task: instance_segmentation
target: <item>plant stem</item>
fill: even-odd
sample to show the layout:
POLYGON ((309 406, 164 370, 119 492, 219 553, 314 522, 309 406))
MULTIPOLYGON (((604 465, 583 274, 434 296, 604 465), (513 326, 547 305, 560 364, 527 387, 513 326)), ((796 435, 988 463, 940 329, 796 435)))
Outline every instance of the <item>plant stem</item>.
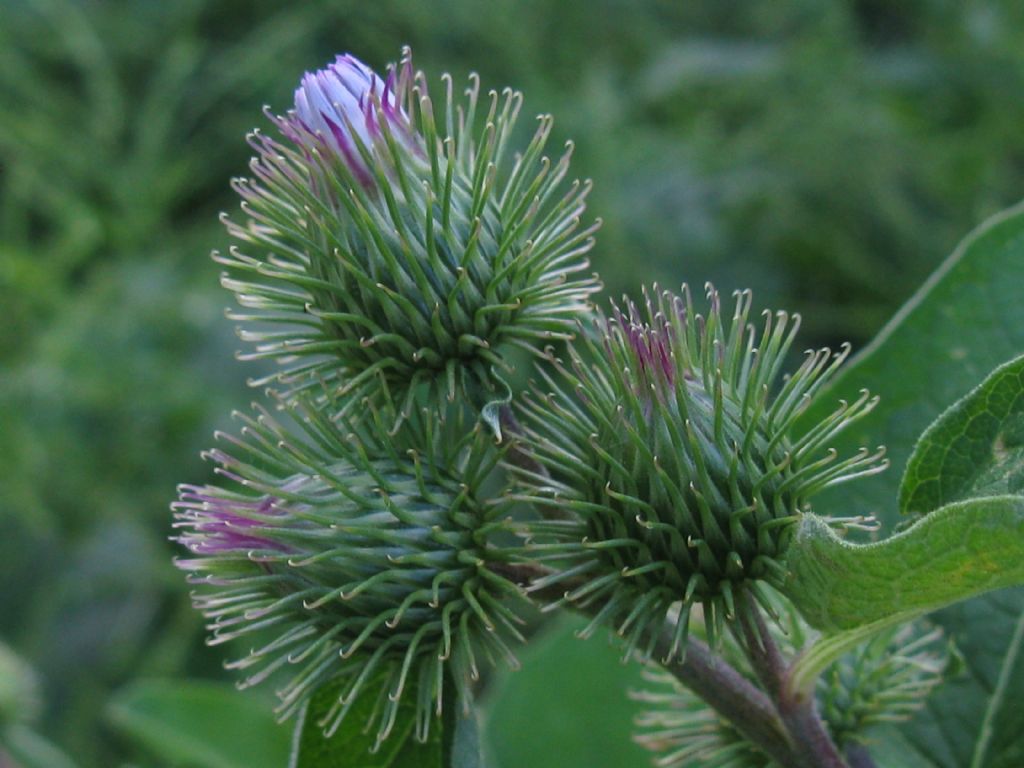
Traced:
MULTIPOLYGON (((727 719, 733 727, 775 761, 787 768, 796 768, 802 765, 790 743, 776 709, 768 697, 721 657, 715 654, 701 641, 690 637, 683 661, 671 661, 664 668, 727 719)), ((668 655, 672 642, 671 634, 662 633, 654 651, 662 655, 668 655)))
POLYGON ((756 603, 746 593, 741 593, 737 602, 737 617, 740 630, 740 644, 747 655, 759 679, 775 700, 778 712, 792 740, 800 750, 800 764, 806 768, 850 768, 834 743, 818 713, 813 693, 792 692, 787 684, 788 667, 756 603))

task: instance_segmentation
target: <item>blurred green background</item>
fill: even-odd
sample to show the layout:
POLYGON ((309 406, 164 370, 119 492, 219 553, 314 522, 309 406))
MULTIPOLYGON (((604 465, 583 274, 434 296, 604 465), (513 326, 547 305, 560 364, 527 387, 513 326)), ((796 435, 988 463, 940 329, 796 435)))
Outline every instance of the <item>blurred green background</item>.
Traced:
MULTIPOLYGON (((172 566, 168 505, 178 481, 203 482, 209 471, 197 454, 252 396, 243 381, 255 372, 232 360, 237 341, 222 311, 229 301, 207 252, 229 245, 216 214, 237 209, 227 181, 247 168, 246 130, 266 124, 261 105, 284 111, 301 74, 348 50, 379 69, 409 43, 427 74, 480 72, 486 86, 512 85, 526 92, 526 114, 554 112, 557 142, 576 141, 575 174, 597 181, 590 209, 606 221, 592 259, 612 295, 637 291, 641 281, 716 283, 722 289, 753 287, 760 306, 781 306, 804 313, 807 345, 849 339, 861 346, 975 223, 1024 195, 1024 5, 1018 2, 730 0, 490 0, 279 3, 199 0, 4 0, 0 6, 0 641, 23 661, 0 666, 0 718, 43 750, 58 744, 81 768, 189 764, 166 760, 124 713, 147 692, 138 680, 225 679, 221 649, 206 649, 182 576, 172 566)), ((493 686, 494 745, 505 766, 643 765, 622 718, 624 693, 637 677, 600 641, 566 653, 571 626, 561 626, 527 654, 526 673, 493 686), (565 718, 567 699, 584 717, 565 718)))

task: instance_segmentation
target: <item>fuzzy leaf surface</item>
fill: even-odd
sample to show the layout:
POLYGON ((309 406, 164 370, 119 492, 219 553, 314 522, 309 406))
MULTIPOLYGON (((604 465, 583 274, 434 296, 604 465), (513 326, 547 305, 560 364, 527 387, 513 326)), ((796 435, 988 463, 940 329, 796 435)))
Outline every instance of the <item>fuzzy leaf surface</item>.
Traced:
POLYGON ((817 629, 827 632, 850 630, 892 619, 910 618, 994 589, 1024 584, 1024 496, 1000 496, 956 502, 930 514, 908 529, 878 543, 860 544, 843 541, 822 519, 808 515, 802 520, 788 558, 789 578, 786 591, 806 620, 817 629))
MULTIPOLYGON (((996 216, 972 232, 861 355, 836 380, 804 417, 815 422, 833 409, 836 398, 854 398, 863 387, 882 395, 880 406, 836 439, 836 450, 885 444, 897 470, 908 460, 917 438, 936 418, 1003 362, 1019 356, 1024 348, 1024 308, 1020 287, 1024 282, 1024 206, 1018 205, 996 216)), ((965 674, 940 686, 915 719, 898 727, 905 743, 928 761, 942 768, 1008 768, 1022 764, 1024 745, 1024 587, 993 592, 938 612, 931 618, 953 636, 965 659, 965 674)), ((900 478, 896 471, 829 491, 816 498, 815 510, 832 515, 876 514, 888 531, 901 519, 896 505, 900 478)))
POLYGON ((900 492, 900 510, 905 513, 926 513, 957 500, 1024 492, 1024 357, 1019 357, 996 369, 984 382, 948 410, 926 430, 908 462, 900 492))

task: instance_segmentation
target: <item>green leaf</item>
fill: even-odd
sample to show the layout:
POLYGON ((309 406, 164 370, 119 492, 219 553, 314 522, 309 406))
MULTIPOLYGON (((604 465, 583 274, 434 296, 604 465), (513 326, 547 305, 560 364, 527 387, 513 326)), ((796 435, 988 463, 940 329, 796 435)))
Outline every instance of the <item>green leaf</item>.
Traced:
POLYGON ((784 590, 809 624, 830 634, 821 639, 799 659, 789 681, 793 689, 809 691, 817 675, 838 657, 882 628, 900 623, 983 592, 1024 583, 1024 496, 1001 496, 957 502, 932 513, 908 529, 884 541, 872 544, 854 544, 839 538, 822 519, 808 515, 801 522, 787 560, 790 575, 784 590))
POLYGON ((891 726, 872 729, 865 738, 866 745, 880 768, 935 768, 935 763, 925 758, 910 744, 906 740, 898 728, 891 726))
POLYGON ((14 765, 24 768, 77 768, 77 764, 56 746, 25 725, 10 725, 0 736, 0 765, 7 765, 3 760, 5 751, 15 761, 14 765))
POLYGON ((375 752, 377 728, 366 728, 377 703, 376 691, 385 691, 387 670, 367 680, 363 689, 370 692, 357 698, 339 729, 329 737, 325 733, 321 722, 339 698, 339 684, 328 684, 319 689, 303 709, 296 726, 289 768, 474 768, 474 762, 457 763, 450 757, 452 750, 452 733, 457 730, 454 702, 448 702, 443 720, 432 722, 427 742, 419 742, 414 733, 416 708, 414 695, 408 690, 399 707, 397 719, 390 735, 375 752))
POLYGON ((281 768, 288 763, 288 735, 286 729, 276 723, 270 707, 264 700, 241 694, 232 686, 215 682, 143 681, 134 684, 116 694, 107 708, 107 718, 125 734, 170 762, 201 768, 281 768))
POLYGON ((622 647, 609 641, 610 633, 599 632, 585 641, 575 635, 588 624, 586 619, 568 614, 552 624, 551 628, 535 638, 520 654, 522 670, 501 672, 490 688, 485 728, 497 765, 507 768, 591 768, 595 766, 614 766, 618 768, 650 768, 650 754, 633 740, 633 720, 645 706, 628 698, 628 690, 648 688, 639 663, 622 664, 622 647))
MULTIPOLYGON (((834 409, 836 398, 854 398, 863 387, 881 395, 881 402, 872 413, 850 425, 836 440, 836 449, 885 444, 894 467, 904 467, 919 437, 934 420, 998 366, 1024 352, 1024 307, 1019 286, 1024 282, 1024 203, 994 217, 973 232, 897 314, 870 345, 844 369, 803 418, 804 425, 820 421, 834 409)), ((894 524, 899 518, 893 502, 901 479, 897 471, 833 489, 816 497, 816 506, 830 513, 873 512, 884 522, 894 524)))
POLYGON ((827 632, 850 630, 884 621, 923 614, 987 591, 1024 583, 1024 496, 1000 496, 956 502, 932 513, 909 528, 879 543, 857 544, 841 539, 824 520, 808 514, 802 519, 787 559, 789 574, 784 590, 811 626, 827 632))
MULTIPOLYGON (((841 452, 863 445, 886 445, 897 469, 907 460, 918 437, 933 420, 998 365, 1024 351, 1024 308, 1019 287, 1024 283, 1024 206, 1019 205, 991 219, 969 236, 806 415, 807 420, 818 421, 833 408, 836 397, 854 398, 863 387, 882 395, 880 406, 841 435, 834 447, 841 452)), ((994 592, 939 612, 932 619, 954 637, 965 658, 966 675, 943 684, 930 698, 926 709, 910 723, 899 727, 904 738, 922 757, 942 768, 1008 768, 1021 765, 1024 733, 1024 588, 994 592)), ((815 499, 818 513, 840 516, 874 513, 889 528, 900 520, 896 503, 900 477, 892 472, 826 492, 815 499)))
POLYGON ((999 367, 981 384, 947 411, 925 431, 908 462, 900 492, 900 509, 905 513, 926 513, 957 500, 1020 493, 1024 488, 1024 355, 999 367))
POLYGON ((38 715, 41 705, 38 679, 35 672, 28 663, 18 656, 4 643, 0 642, 0 723, 31 721, 38 715))

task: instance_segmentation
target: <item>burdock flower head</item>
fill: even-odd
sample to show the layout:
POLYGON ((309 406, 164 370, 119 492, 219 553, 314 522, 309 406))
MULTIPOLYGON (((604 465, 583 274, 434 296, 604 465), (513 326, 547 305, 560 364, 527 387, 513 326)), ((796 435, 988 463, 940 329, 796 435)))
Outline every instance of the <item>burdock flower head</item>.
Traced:
POLYGON ((848 348, 835 355, 826 349, 810 351, 796 372, 778 381, 799 323, 797 317, 767 313, 760 334, 749 321, 750 292, 738 293, 731 323, 723 325, 718 294, 709 287, 707 314, 698 314, 684 285, 683 294, 661 293, 641 312, 632 304, 596 321, 597 335, 587 342, 588 353, 571 352, 570 364, 553 361, 561 372, 523 408, 527 446, 547 472, 516 469, 527 489, 521 498, 574 516, 530 524, 538 556, 549 556, 560 569, 535 586, 567 585, 566 599, 599 605, 593 626, 614 619, 632 647, 654 642, 656 633, 646 631, 677 615, 672 655, 684 647, 691 605, 702 604, 709 633, 719 633, 740 589, 759 595, 758 581, 780 584, 786 552, 796 520, 810 509, 808 499, 823 488, 884 467, 880 451, 839 459, 828 442, 853 420, 868 412, 876 402, 866 392, 854 403, 843 402, 828 419, 802 432, 793 429, 798 416, 845 358, 848 348))
POLYGON ((249 358, 273 358, 285 366, 270 377, 287 393, 329 383, 335 393, 364 392, 380 378, 412 399, 422 383, 452 399, 461 393, 482 410, 506 393, 501 377, 507 344, 538 350, 550 341, 572 337, 576 317, 596 288, 595 277, 581 276, 596 225, 581 224, 589 184, 565 183, 572 146, 554 162, 543 153, 553 124, 549 116, 540 117, 538 130, 521 153, 509 147, 522 96, 509 90, 482 94, 476 76, 459 100, 447 75, 440 110, 436 112, 424 75, 413 70, 408 52, 382 79, 352 56, 341 56, 326 69, 304 76, 291 112, 272 119, 282 138, 252 133, 252 177, 234 181, 246 219, 226 222, 241 247, 214 257, 229 268, 223 283, 237 294, 242 337, 256 345, 249 358))
POLYGON ((255 684, 278 672, 286 682, 279 692, 281 717, 291 715, 328 682, 337 688, 336 700, 320 725, 333 734, 357 702, 366 697, 378 702, 370 719, 358 727, 376 728, 378 743, 388 736, 405 701, 415 703, 417 736, 424 740, 445 696, 459 697, 467 708, 472 698, 470 682, 478 676, 477 653, 513 662, 507 641, 519 638, 515 617, 503 597, 521 594, 492 564, 501 558, 488 542, 502 504, 482 501, 479 487, 501 456, 489 434, 483 434, 480 421, 416 411, 395 434, 388 434, 395 416, 363 402, 329 415, 298 399, 289 416, 302 427, 298 435, 262 410, 245 422, 241 437, 220 436, 235 448, 210 452, 225 487, 182 485, 175 511, 178 540, 190 553, 177 561, 195 586, 194 604, 208 619, 212 645, 246 636, 257 647, 228 666, 245 672, 244 686, 255 684))

